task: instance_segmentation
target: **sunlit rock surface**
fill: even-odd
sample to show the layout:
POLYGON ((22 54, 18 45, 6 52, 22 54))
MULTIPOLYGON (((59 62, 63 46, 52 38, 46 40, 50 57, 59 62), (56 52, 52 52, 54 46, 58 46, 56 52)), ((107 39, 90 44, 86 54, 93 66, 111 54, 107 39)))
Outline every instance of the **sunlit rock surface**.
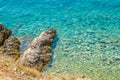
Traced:
POLYGON ((5 39, 6 39, 11 35, 12 31, 6 28, 5 27, 4 25, 0 24, 0 45, 1 47, 4 43, 5 39))
POLYGON ((7 39, 6 39, 3 45, 2 53, 5 55, 14 55, 18 53, 19 53, 20 45, 20 40, 19 42, 18 38, 11 36, 7 39))
POLYGON ((25 66, 33 67, 37 67, 36 68, 40 66, 42 67, 42 66, 46 65, 49 61, 51 57, 51 55, 49 54, 51 50, 51 46, 50 48, 52 42, 53 42, 54 37, 56 33, 56 30, 54 29, 50 29, 45 31, 44 31, 37 37, 32 41, 30 45, 24 52, 21 56, 19 60, 18 59, 19 63, 20 64, 21 64, 25 66))

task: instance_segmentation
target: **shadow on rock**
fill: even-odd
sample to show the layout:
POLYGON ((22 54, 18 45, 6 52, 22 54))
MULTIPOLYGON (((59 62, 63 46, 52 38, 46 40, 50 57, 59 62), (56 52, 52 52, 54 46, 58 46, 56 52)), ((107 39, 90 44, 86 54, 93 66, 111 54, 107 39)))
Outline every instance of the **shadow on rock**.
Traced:
POLYGON ((51 58, 51 57, 50 53, 52 49, 51 46, 51 45, 56 34, 56 30, 51 28, 51 29, 44 31, 37 37, 33 40, 29 46, 23 53, 20 57, 18 61, 19 64, 25 66, 31 67, 31 68, 33 67, 40 71, 41 71, 46 64, 48 64, 51 58))
POLYGON ((54 58, 53 60, 54 52, 54 51, 57 45, 57 43, 59 40, 59 39, 58 35, 56 35, 51 46, 52 48, 51 52, 51 56, 50 63, 47 65, 50 67, 52 67, 52 65, 54 58))

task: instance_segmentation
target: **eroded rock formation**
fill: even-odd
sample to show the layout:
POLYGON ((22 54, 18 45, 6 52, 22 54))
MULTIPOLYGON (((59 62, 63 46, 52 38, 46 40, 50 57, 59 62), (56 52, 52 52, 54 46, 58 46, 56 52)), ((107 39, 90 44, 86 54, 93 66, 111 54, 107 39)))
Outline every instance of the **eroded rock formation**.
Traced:
POLYGON ((20 64, 25 66, 34 67, 38 69, 41 65, 42 68, 42 66, 46 65, 49 61, 51 57, 51 55, 49 54, 51 50, 51 46, 50 48, 52 42, 53 42, 54 37, 56 33, 56 30, 54 29, 48 29, 50 30, 43 31, 38 37, 34 39, 30 45, 24 52, 21 56, 18 61, 19 63, 20 64))
POLYGON ((5 39, 6 39, 11 35, 12 31, 6 28, 1 24, 0 25, 0 45, 1 47, 4 43, 5 39))
POLYGON ((19 55, 20 41, 18 39, 18 38, 11 36, 12 31, 7 29, 8 28, 5 28, 1 23, 0 25, 0 54, 6 55, 7 56, 11 56, 15 58, 17 58, 20 54, 19 55))
POLYGON ((10 55, 8 56, 12 55, 15 55, 19 53, 20 45, 20 40, 19 42, 18 38, 11 36, 7 39, 6 39, 3 45, 3 49, 1 50, 4 55, 10 55))
POLYGON ((56 30, 54 29, 50 29, 42 32, 39 36, 35 38, 27 49, 26 49, 21 55, 19 51, 20 47, 20 40, 19 42, 18 38, 11 36, 10 36, 12 32, 13 31, 6 29, 1 23, 0 25, 0 54, 6 55, 9 56, 16 57, 14 58, 19 60, 17 60, 18 64, 19 64, 26 67, 33 67, 38 70, 42 70, 44 65, 48 64, 50 60, 51 56, 50 53, 51 49, 51 45, 53 41, 54 37, 56 33, 56 30))

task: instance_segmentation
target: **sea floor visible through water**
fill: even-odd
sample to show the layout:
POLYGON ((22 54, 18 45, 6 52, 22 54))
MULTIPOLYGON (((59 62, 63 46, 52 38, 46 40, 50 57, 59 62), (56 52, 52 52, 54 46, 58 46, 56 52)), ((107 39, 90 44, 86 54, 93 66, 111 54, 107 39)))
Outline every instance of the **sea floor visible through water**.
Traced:
POLYGON ((15 0, 0 0, 0 22, 13 31, 12 35, 13 35, 19 38, 21 42, 21 50, 25 50, 25 49, 34 38, 38 36, 41 32, 50 28, 54 28, 57 30, 57 34, 54 41, 52 45, 52 58, 49 65, 44 69, 44 72, 48 72, 54 75, 64 74, 68 74, 79 75, 90 78, 93 80, 120 80, 120 26, 120 0, 23 0, 19 1, 15 0))

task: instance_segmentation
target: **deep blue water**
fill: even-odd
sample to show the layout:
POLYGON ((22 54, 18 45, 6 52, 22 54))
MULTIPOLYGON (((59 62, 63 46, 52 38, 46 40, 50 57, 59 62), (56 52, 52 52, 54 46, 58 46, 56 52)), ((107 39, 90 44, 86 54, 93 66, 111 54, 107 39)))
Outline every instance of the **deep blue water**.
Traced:
POLYGON ((21 49, 25 49, 26 46, 36 37, 44 30, 51 28, 51 27, 56 29, 57 30, 57 34, 54 42, 52 46, 54 48, 52 51, 53 57, 50 66, 46 66, 45 72, 49 72, 56 75, 57 74, 72 74, 79 75, 92 78, 94 80, 120 80, 120 76, 119 78, 120 72, 120 19, 120 0, 0 0, 0 22, 13 31, 13 35, 17 37, 21 40, 21 49))

